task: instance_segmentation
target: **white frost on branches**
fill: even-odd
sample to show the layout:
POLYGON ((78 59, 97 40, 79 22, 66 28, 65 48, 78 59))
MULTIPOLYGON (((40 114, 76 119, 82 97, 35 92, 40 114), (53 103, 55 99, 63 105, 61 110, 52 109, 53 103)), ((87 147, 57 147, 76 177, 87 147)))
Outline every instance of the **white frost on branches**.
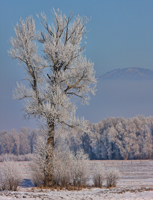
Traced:
POLYGON ((26 79, 29 84, 29 88, 22 84, 18 84, 13 96, 18 99, 25 99, 26 101, 24 109, 27 115, 30 116, 41 119, 48 124, 54 123, 54 127, 59 125, 71 127, 71 128, 76 127, 81 128, 82 125, 85 126, 85 120, 76 118, 75 113, 77 108, 73 102, 71 101, 72 97, 77 97, 83 101, 81 102, 87 104, 89 100, 89 93, 95 94, 95 90, 96 82, 95 73, 93 68, 94 64, 88 60, 83 54, 85 46, 81 47, 81 42, 86 33, 85 25, 90 21, 86 17, 82 18, 79 16, 75 18, 70 14, 67 19, 63 13, 58 10, 57 13, 53 8, 52 13, 54 16, 54 22, 52 26, 48 24, 46 15, 42 12, 40 18, 38 17, 46 32, 42 32, 38 33, 35 29, 35 22, 32 17, 28 17, 26 21, 20 20, 20 24, 17 24, 15 28, 16 38, 12 37, 10 41, 12 48, 9 52, 10 56, 14 59, 17 59, 21 63, 25 63, 26 75, 26 79), (42 55, 38 55, 38 47, 41 47, 40 42, 42 45, 42 55))
POLYGON ((18 163, 13 161, 5 160, 7 161, 3 161, 5 162, 1 164, 0 171, 0 175, 1 189, 6 190, 12 190, 16 191, 18 186, 19 186, 19 185, 23 178, 22 177, 22 172, 20 168, 18 163))

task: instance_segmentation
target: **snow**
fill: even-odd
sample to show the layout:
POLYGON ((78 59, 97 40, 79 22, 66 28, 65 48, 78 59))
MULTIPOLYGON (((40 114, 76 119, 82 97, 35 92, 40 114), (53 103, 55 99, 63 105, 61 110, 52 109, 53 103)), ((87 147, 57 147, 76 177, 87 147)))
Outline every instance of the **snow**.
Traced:
POLYGON ((95 188, 91 188, 93 189, 86 189, 79 191, 67 191, 61 190, 63 191, 57 191, 35 192, 8 192, 7 197, 5 196, 1 196, 0 199, 3 200, 13 200, 17 198, 22 200, 24 199, 31 200, 35 199, 42 200, 40 199, 47 200, 58 200, 62 199, 69 200, 93 200, 97 200, 110 199, 115 200, 119 199, 121 200, 125 199, 136 200, 144 200, 142 199, 149 200, 153 200, 153 191, 133 192, 118 193, 114 193, 115 191, 116 190, 101 189, 95 188))

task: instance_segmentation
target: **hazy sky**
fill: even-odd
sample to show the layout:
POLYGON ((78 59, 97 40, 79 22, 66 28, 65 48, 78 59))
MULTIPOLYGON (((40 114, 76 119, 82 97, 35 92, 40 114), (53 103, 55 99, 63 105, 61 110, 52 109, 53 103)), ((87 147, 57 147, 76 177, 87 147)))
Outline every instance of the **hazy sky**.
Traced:
MULTIPOLYGON (((41 26, 39 21, 36 16, 36 14, 40 14, 41 10, 45 12, 48 18, 48 21, 52 23, 52 16, 50 11, 53 6, 56 10, 58 8, 61 10, 68 16, 71 11, 75 15, 86 16, 91 19, 87 26, 87 30, 91 30, 87 34, 87 43, 86 52, 87 58, 90 58, 95 64, 96 75, 101 75, 111 70, 118 68, 137 67, 153 69, 153 0, 0 0, 0 95, 0 130, 15 128, 17 129, 23 126, 35 127, 34 121, 28 122, 22 119, 23 112, 20 112, 22 106, 21 102, 12 99, 12 91, 15 86, 17 81, 21 80, 24 76, 24 72, 22 66, 17 65, 17 61, 14 61, 9 57, 7 52, 10 48, 9 40, 11 36, 15 36, 14 30, 13 28, 19 20, 20 18, 25 19, 27 16, 32 15, 36 21, 36 29, 41 31, 41 26)), ((101 107, 103 114, 103 118, 109 115, 105 113, 103 107, 101 107)))

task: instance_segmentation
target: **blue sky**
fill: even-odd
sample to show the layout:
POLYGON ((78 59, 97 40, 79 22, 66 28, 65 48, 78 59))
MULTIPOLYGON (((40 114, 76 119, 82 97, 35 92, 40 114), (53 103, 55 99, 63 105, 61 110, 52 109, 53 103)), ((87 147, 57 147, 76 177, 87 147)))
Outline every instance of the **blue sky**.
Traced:
POLYGON ((39 14, 43 11, 47 14, 48 21, 52 23, 52 16, 50 11, 53 6, 56 10, 58 8, 61 10, 68 16, 71 11, 75 15, 86 16, 91 19, 87 26, 87 30, 91 30, 87 34, 87 43, 86 52, 87 58, 90 58, 95 64, 96 75, 101 75, 109 71, 117 68, 138 67, 150 69, 153 69, 153 0, 0 0, 0 77, 0 130, 15 128, 17 129, 23 126, 35 127, 35 123, 32 121, 28 121, 22 120, 23 111, 21 113, 22 103, 12 98, 12 91, 17 81, 21 80, 24 76, 24 72, 22 66, 17 65, 17 61, 13 61, 8 55, 7 52, 10 48, 9 39, 10 41, 11 36, 15 36, 14 30, 13 28, 19 20, 20 18, 25 19, 27 16, 32 15, 36 21, 36 29, 41 30, 41 25, 35 14, 39 14))

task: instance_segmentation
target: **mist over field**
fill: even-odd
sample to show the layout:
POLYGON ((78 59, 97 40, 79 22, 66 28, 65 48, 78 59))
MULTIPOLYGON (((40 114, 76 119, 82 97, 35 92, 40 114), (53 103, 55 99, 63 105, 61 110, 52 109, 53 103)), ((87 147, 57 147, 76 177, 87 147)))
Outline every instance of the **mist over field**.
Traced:
MULTIPOLYGON (((78 100, 77 105, 78 109, 77 110, 77 116, 81 117, 83 116, 91 123, 96 123, 100 121, 109 117, 119 117, 124 116, 122 117, 129 118, 134 117, 138 115, 151 116, 153 115, 153 80, 103 80, 99 79, 97 85, 97 91, 95 95, 96 96, 90 95, 91 98, 88 105, 82 105, 78 100)), ((19 130, 19 128, 24 126, 26 127, 37 128, 37 123, 31 119, 26 121, 23 117, 23 113, 22 109, 23 105, 23 101, 12 100, 12 91, 10 91, 6 101, 3 95, 3 106, 1 103, 1 118, 0 122, 1 130, 10 130, 14 128, 19 130)))
POLYGON ((137 115, 141 115, 148 116, 153 115, 153 81, 151 80, 99 80, 97 86, 97 91, 95 96, 92 96, 89 105, 87 106, 82 105, 78 104, 78 109, 77 113, 79 116, 83 116, 92 123, 95 123, 102 120, 102 119, 110 117, 120 117, 122 116, 126 118, 130 118, 135 116, 137 115))

